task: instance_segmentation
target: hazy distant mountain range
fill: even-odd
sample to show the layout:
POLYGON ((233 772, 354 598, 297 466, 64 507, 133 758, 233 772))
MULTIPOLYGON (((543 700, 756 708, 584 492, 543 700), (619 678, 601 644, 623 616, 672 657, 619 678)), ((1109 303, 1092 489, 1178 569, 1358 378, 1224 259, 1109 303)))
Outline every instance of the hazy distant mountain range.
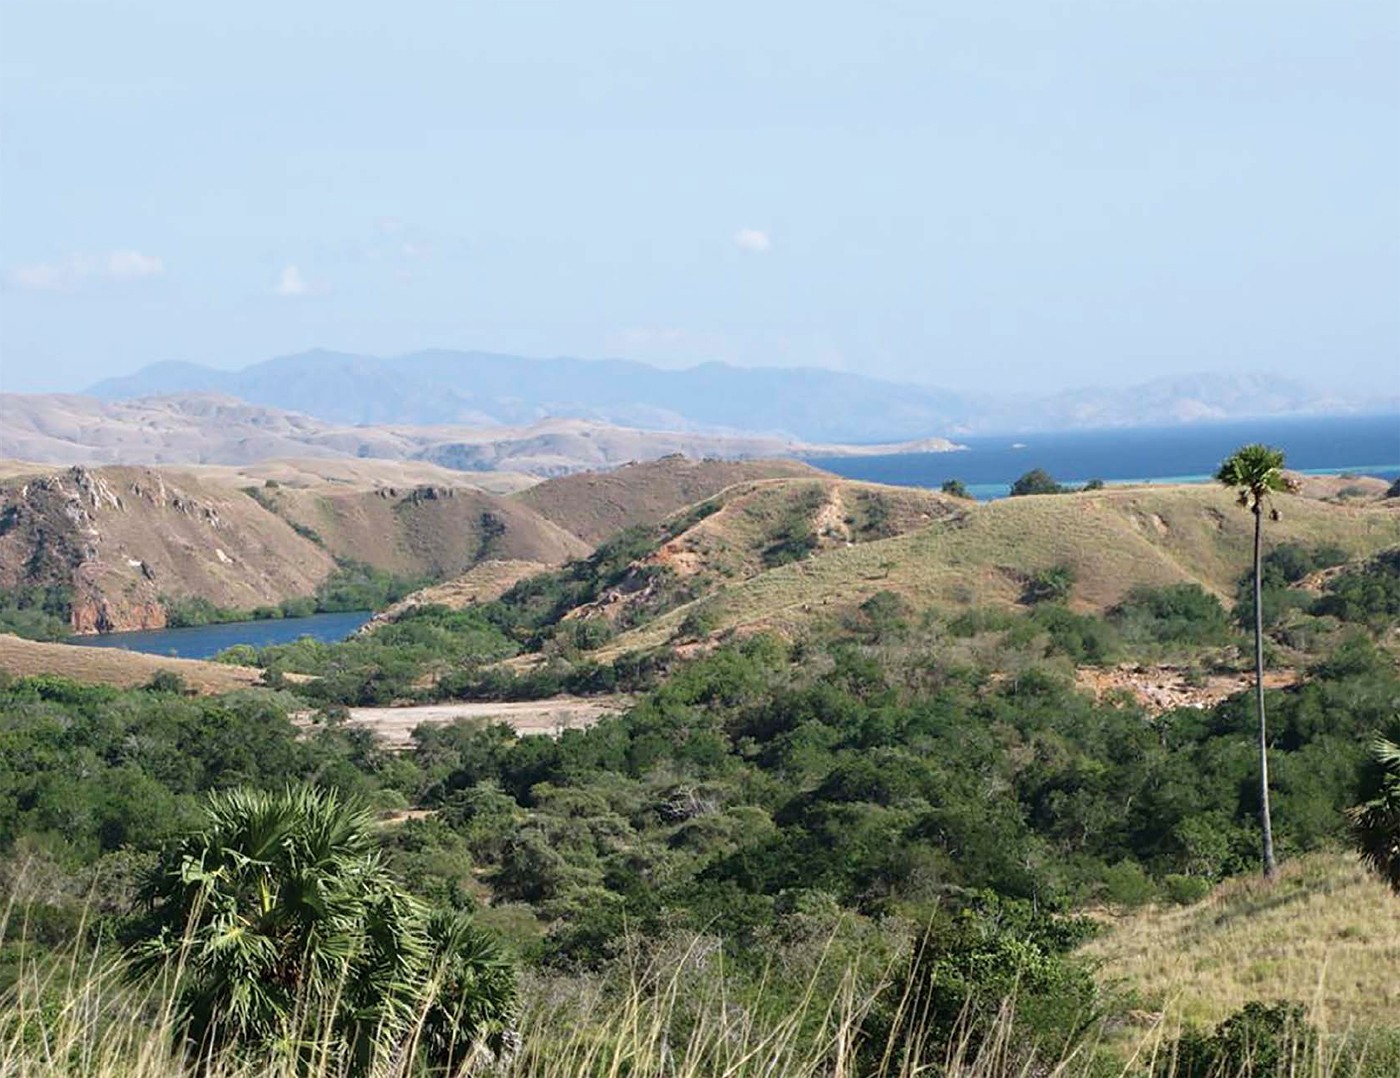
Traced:
POLYGON ((1131 387, 1072 390, 1047 396, 966 394, 815 368, 742 368, 713 363, 678 370, 619 360, 540 359, 475 352, 430 351, 389 359, 319 350, 265 361, 233 372, 184 363, 163 363, 91 386, 89 394, 110 401, 169 394, 216 393, 337 423, 357 425, 528 425, 548 418, 571 418, 649 430, 739 432, 815 442, 882 442, 979 432, 1150 425, 1263 415, 1335 413, 1400 407, 1400 397, 1385 401, 1344 396, 1265 375, 1200 375, 1160 379, 1131 387))
MULTIPOLYGON (((701 430, 648 430, 582 419, 545 419, 522 427, 489 423, 418 426, 404 424, 352 425, 247 402, 221 394, 185 393, 109 402, 89 396, 52 394, 0 394, 0 457, 23 461, 74 464, 196 464, 249 465, 272 460, 419 462, 459 471, 551 476, 679 454, 694 458, 744 459, 842 455, 870 451, 864 447, 804 442, 792 438, 701 430)), ((886 452, 937 451, 956 448, 950 441, 934 438, 877 447, 886 452)))

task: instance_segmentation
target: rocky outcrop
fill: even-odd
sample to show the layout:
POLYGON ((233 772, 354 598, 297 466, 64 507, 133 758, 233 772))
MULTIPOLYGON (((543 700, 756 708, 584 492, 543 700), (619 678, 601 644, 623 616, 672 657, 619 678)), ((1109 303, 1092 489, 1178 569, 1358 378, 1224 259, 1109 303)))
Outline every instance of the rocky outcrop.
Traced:
POLYGON ((249 610, 312 594, 343 560, 362 562, 405 577, 452 578, 486 561, 526 561, 543 568, 586 555, 592 547, 526 505, 472 488, 429 483, 397 488, 346 490, 334 484, 291 490, 275 483, 239 490, 177 470, 120 466, 93 468, 78 466, 56 473, 35 475, 0 484, 0 588, 66 611, 75 634, 163 628, 172 602, 199 598, 224 609, 249 610))
POLYGON ((202 484, 191 477, 145 468, 73 468, 0 486, 0 586, 29 597, 43 596, 51 607, 65 598, 75 634, 164 627, 169 601, 197 597, 223 607, 247 609, 311 592, 335 567, 334 559, 243 493, 202 484))
POLYGON ((166 609, 158 602, 136 602, 127 604, 116 602, 105 596, 86 595, 74 599, 71 610, 71 625, 74 633, 79 635, 121 631, 132 631, 164 628, 167 624, 166 609))

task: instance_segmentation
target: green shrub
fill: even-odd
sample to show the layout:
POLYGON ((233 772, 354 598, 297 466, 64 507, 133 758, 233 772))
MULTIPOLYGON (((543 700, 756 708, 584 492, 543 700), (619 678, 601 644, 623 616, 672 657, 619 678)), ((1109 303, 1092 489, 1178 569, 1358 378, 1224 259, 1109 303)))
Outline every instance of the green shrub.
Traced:
POLYGON ((1168 900, 1179 905, 1191 905, 1203 899, 1212 891, 1212 881, 1201 877, 1181 874, 1169 874, 1162 879, 1162 890, 1168 900))
POLYGON ((1023 474, 1012 485, 1008 494, 1013 497, 1020 496, 1048 494, 1061 494, 1066 492, 1067 488, 1058 483, 1043 469, 1037 468, 1023 474))
POLYGON ((1156 588, 1141 586, 1134 588, 1108 615, 1127 641, 1168 644, 1210 645, 1224 643, 1230 637, 1228 616, 1218 599, 1197 584, 1185 583, 1156 588))
POLYGON ((1254 1000, 1218 1025, 1212 1033, 1187 1032, 1163 1052, 1156 1071, 1160 1078, 1290 1078, 1295 1075, 1310 1073, 1317 1049, 1317 1033, 1306 1020, 1306 1011, 1302 1004, 1286 1002, 1268 1004, 1254 1000))
POLYGON ((1010 1073, 1035 1072, 1036 1059, 1057 1060, 1084 1036, 1098 1015, 1100 997, 1090 968, 1072 952, 1096 931, 1086 919, 1065 918, 1037 909, 1029 902, 1006 901, 986 894, 953 915, 941 916, 928 926, 911 962, 907 979, 897 979, 890 1003, 877 1007, 866 1027, 870 1043, 928 1060, 943 1060, 949 1044, 962 1040, 973 1050, 1005 1020, 1004 1001, 1015 998, 1014 1031, 1009 1038, 1015 1054, 1010 1073))
POLYGON ((1068 598, 1076 579, 1076 573, 1072 565, 1062 564, 1036 571, 1025 584, 1021 598, 1022 602, 1028 604, 1063 601, 1068 598))
POLYGON ((1369 624, 1379 627, 1394 623, 1400 616, 1400 548, 1382 553, 1361 566, 1341 573, 1328 582, 1325 593, 1312 605, 1312 613, 1332 616, 1344 621, 1369 624))
POLYGON ((184 678, 177 672, 162 669, 157 671, 151 678, 145 687, 150 692, 184 695, 189 691, 184 678))
POLYGON ((1116 655, 1119 646, 1117 636, 1111 625, 1094 616, 1077 614, 1056 603, 1046 603, 1038 606, 1030 616, 1029 622, 1047 632, 1051 651, 1065 655, 1077 664, 1085 663, 1099 665, 1109 662, 1116 655))
POLYGON ((1142 905, 1158 898, 1158 888, 1139 863, 1131 860, 1123 860, 1104 869, 1102 873, 1103 897, 1109 902, 1129 906, 1142 905))

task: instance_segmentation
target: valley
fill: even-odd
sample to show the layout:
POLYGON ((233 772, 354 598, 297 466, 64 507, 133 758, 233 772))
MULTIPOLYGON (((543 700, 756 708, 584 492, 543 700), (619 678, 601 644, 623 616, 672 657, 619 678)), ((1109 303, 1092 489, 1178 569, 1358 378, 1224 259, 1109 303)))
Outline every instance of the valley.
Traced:
POLYGON ((1400 5, 1386 0, 1174 3, 200 3, 11 0, 0 25, 0 1078, 1398 1078, 1400 1062, 1400 5))

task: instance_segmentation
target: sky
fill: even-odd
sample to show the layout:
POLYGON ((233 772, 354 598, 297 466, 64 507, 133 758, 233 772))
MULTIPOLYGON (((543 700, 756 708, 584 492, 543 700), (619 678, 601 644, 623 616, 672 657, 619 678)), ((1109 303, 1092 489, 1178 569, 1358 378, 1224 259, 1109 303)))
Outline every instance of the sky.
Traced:
POLYGON ((0 0, 0 390, 68 392, 155 361, 184 360, 229 368, 315 347, 391 356, 429 347, 644 360, 672 367, 710 360, 746 365, 814 365, 958 389, 1047 390, 1199 371, 1254 372, 1400 392, 1400 5, 1393 0, 892 0, 708 3, 338 1, 0 0))

